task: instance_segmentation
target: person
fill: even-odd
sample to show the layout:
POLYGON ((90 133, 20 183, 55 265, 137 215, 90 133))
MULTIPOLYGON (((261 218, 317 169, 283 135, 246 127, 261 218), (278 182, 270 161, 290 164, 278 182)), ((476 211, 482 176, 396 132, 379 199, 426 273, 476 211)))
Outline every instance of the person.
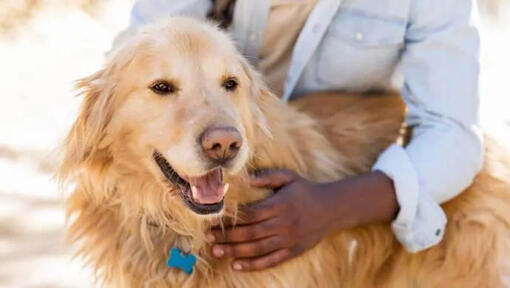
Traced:
POLYGON ((441 241, 447 220, 440 204, 456 196, 469 186, 482 164, 482 137, 478 122, 479 37, 476 27, 476 6, 472 0, 382 0, 376 1, 358 0, 137 0, 132 10, 131 27, 136 27, 169 15, 186 15, 205 20, 213 18, 232 35, 238 48, 262 73, 270 88, 287 101, 314 91, 330 90, 359 91, 400 87, 402 96, 408 108, 406 123, 414 129, 409 144, 403 147, 393 143, 378 158, 370 173, 330 183, 317 183, 303 178, 288 170, 264 170, 253 177, 252 186, 273 188, 277 192, 271 197, 243 208, 242 212, 249 217, 234 229, 228 228, 224 233, 219 229, 212 229, 207 238, 213 243, 212 252, 217 257, 234 257, 232 264, 235 270, 248 271, 264 269, 281 263, 298 255, 313 246, 332 231, 379 222, 390 222, 395 236, 408 251, 415 252, 431 247, 441 241))

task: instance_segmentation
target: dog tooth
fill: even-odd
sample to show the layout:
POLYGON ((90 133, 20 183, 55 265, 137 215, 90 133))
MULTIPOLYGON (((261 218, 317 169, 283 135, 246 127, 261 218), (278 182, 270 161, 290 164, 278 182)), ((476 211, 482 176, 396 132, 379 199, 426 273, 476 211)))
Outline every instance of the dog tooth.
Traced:
POLYGON ((227 182, 224 186, 223 192, 224 196, 228 191, 229 187, 229 185, 227 182))
POLYGON ((191 187, 192 195, 193 197, 197 197, 198 194, 197 187, 193 185, 191 187))

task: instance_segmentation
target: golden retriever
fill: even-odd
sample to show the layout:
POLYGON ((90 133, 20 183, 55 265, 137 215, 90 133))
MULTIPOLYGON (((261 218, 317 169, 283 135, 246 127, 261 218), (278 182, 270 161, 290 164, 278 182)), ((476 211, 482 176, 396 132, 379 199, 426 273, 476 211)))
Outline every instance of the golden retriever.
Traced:
POLYGON ((267 197, 271 192, 248 187, 248 175, 256 169, 272 167, 286 167, 305 177, 319 181, 338 179, 368 171, 380 152, 400 137, 405 108, 398 95, 345 95, 326 93, 305 97, 289 106, 270 93, 259 76, 236 50, 228 36, 213 26, 185 18, 176 17, 140 30, 111 54, 102 70, 79 82, 84 98, 80 113, 65 142, 65 153, 60 172, 61 180, 75 182, 76 188, 68 200, 69 237, 107 286, 124 287, 501 287, 508 259, 510 223, 510 158, 488 138, 485 168, 466 192, 443 206, 449 218, 449 224, 443 240, 438 246, 416 254, 407 253, 395 240, 388 224, 352 229, 331 235, 300 256, 271 269, 247 273, 233 271, 228 260, 213 258, 204 234, 223 216, 235 217, 239 205, 267 197), (191 275, 165 266, 169 251, 174 246, 199 257, 191 275))

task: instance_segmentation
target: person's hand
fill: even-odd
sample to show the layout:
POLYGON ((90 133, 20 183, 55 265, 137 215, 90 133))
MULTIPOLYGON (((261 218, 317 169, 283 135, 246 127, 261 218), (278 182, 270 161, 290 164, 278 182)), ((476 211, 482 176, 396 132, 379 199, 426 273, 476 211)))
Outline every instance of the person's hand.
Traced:
POLYGON ((398 209, 392 180, 382 173, 378 171, 330 183, 319 183, 307 180, 288 169, 263 170, 253 177, 251 182, 253 186, 274 189, 276 193, 272 196, 259 202, 243 207, 240 212, 240 217, 235 227, 227 226, 224 232, 218 227, 214 227, 208 235, 209 242, 213 242, 212 252, 216 257, 234 258, 232 265, 235 270, 247 271, 260 270, 277 265, 302 253, 315 245, 330 232, 366 224, 389 221, 393 219, 398 209))
POLYGON ((237 259, 233 262, 233 269, 246 271, 253 270, 259 270, 274 266, 288 259, 293 258, 319 242, 329 231, 331 226, 322 202, 321 193, 324 184, 309 181, 288 170, 264 170, 253 177, 251 182, 252 186, 274 189, 276 194, 269 198, 246 207, 242 209, 240 219, 234 228, 229 227, 223 235, 221 228, 212 229, 209 239, 214 241, 213 254, 217 257, 232 257, 237 259))

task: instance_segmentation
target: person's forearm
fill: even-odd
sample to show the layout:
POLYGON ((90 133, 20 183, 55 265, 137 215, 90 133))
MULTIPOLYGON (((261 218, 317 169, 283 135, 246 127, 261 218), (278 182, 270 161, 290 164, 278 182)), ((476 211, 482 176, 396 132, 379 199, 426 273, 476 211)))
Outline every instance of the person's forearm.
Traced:
POLYGON ((324 184, 323 196, 321 200, 327 213, 327 217, 331 224, 331 231, 337 231, 342 229, 355 227, 368 224, 392 221, 398 212, 398 205, 392 180, 383 173, 378 171, 370 173, 334 182, 324 184))

